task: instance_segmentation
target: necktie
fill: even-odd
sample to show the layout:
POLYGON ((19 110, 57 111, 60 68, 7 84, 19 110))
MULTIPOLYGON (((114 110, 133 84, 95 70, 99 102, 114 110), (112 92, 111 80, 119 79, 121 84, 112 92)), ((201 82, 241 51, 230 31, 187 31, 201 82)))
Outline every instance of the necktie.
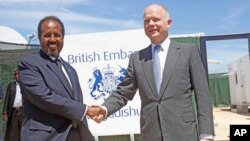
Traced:
POLYGON ((154 76, 156 84, 156 86, 158 94, 160 93, 160 88, 162 79, 161 81, 161 74, 162 76, 161 72, 161 68, 160 63, 159 53, 161 49, 161 46, 160 45, 156 45, 154 48, 154 56, 153 65, 154 69, 153 67, 154 72, 154 76))
POLYGON ((55 62, 60 72, 63 77, 64 81, 67 82, 67 83, 70 87, 71 89, 71 87, 70 83, 68 79, 63 71, 62 65, 62 61, 60 59, 56 59, 55 62))
POLYGON ((60 59, 56 59, 55 62, 60 72, 64 74, 63 70, 62 69, 62 63, 60 59))

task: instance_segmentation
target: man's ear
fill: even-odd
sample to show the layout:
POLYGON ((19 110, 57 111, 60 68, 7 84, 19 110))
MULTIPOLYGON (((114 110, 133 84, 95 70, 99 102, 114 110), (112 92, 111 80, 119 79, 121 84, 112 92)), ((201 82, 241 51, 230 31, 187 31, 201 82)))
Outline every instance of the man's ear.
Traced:
POLYGON ((170 27, 172 24, 172 20, 170 19, 167 20, 168 27, 170 27))

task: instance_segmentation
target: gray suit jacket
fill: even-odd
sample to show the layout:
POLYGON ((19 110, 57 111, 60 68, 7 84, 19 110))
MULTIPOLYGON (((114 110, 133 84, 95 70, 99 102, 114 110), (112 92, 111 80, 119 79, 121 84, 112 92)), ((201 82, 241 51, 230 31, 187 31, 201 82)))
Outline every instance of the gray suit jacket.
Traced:
POLYGON ((141 101, 140 130, 141 128, 141 141, 198 141, 198 134, 209 134, 214 135, 212 108, 210 101, 208 85, 206 75, 199 55, 196 47, 192 45, 179 43, 171 41, 170 46, 166 60, 162 82, 159 96, 157 93, 153 72, 152 55, 150 46, 131 55, 127 71, 127 75, 122 83, 119 84, 116 91, 102 104, 107 107, 108 112, 108 116, 112 114, 128 103, 127 101, 132 100, 138 88, 141 101), (191 96, 194 89, 197 105, 197 119, 196 117, 196 113, 194 109, 191 96))
POLYGON ((21 141, 65 141, 71 128, 77 128, 78 132, 75 134, 80 134, 81 138, 73 139, 71 140, 78 141, 90 141, 94 140, 94 139, 88 128, 86 117, 83 118, 83 115, 87 107, 83 102, 82 92, 80 87, 78 77, 76 72, 67 62, 63 61, 64 67, 70 79, 72 84, 72 89, 70 86, 63 78, 63 77, 56 65, 46 54, 41 51, 39 53, 35 54, 29 56, 24 58, 19 65, 20 75, 20 85, 24 100, 23 102, 25 119, 21 131, 21 141))

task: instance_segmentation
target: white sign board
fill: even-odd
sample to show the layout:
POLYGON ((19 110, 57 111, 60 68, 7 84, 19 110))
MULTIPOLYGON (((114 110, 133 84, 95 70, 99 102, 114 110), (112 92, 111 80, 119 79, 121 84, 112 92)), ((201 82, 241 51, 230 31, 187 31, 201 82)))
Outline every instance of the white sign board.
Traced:
MULTIPOLYGON (((144 33, 144 30, 140 29, 138 30, 123 31, 113 32, 97 33, 87 34, 71 35, 65 36, 64 43, 64 47, 61 53, 62 58, 73 66, 76 70, 78 74, 80 83, 82 90, 84 99, 84 103, 89 105, 96 104, 102 104, 106 98, 107 98, 120 82, 124 76, 124 72, 125 72, 128 65, 128 61, 130 56, 133 52, 141 49, 146 47, 151 43, 144 33)), ((140 99, 137 93, 133 100, 105 121, 99 124, 96 123, 90 119, 88 121, 89 127, 94 135, 109 135, 132 134, 130 133, 136 134, 140 132, 139 127, 140 103, 140 99)))
MULTIPOLYGON (((77 71, 84 98, 84 103, 89 105, 96 104, 102 104, 107 97, 114 91, 117 85, 121 82, 124 75, 124 71, 127 68, 130 55, 134 52, 142 49, 150 45, 150 40, 146 36, 143 29, 139 29, 137 30, 133 30, 110 32, 86 34, 72 35, 66 35, 64 41, 64 47, 61 53, 62 58, 74 67, 77 71)), ((111 116, 105 121, 99 124, 96 123, 90 119, 88 121, 90 129, 95 136, 130 134, 139 134, 140 132, 139 124, 140 110, 140 101, 139 94, 136 94, 133 100, 128 103, 127 105, 111 116)), ((172 36, 170 37, 186 37, 203 36, 202 32, 197 34, 193 34, 172 36)))

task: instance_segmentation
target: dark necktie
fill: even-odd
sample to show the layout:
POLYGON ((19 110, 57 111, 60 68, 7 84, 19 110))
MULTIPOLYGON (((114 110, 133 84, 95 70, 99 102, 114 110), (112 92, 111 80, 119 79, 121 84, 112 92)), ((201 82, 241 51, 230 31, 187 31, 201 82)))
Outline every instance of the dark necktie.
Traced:
POLYGON ((61 60, 60 59, 56 59, 55 62, 60 72, 63 77, 64 80, 63 81, 67 82, 67 83, 70 87, 71 89, 71 87, 70 83, 68 79, 63 71, 62 65, 63 65, 61 60))
POLYGON ((55 62, 60 72, 64 74, 65 75, 62 69, 62 61, 59 59, 55 59, 55 62))
POLYGON ((162 79, 161 78, 162 73, 161 75, 161 69, 160 62, 159 53, 161 49, 161 46, 160 45, 156 45, 154 48, 154 56, 153 65, 154 69, 153 67, 154 72, 154 76, 156 84, 156 86, 158 94, 160 93, 160 88, 162 79))

